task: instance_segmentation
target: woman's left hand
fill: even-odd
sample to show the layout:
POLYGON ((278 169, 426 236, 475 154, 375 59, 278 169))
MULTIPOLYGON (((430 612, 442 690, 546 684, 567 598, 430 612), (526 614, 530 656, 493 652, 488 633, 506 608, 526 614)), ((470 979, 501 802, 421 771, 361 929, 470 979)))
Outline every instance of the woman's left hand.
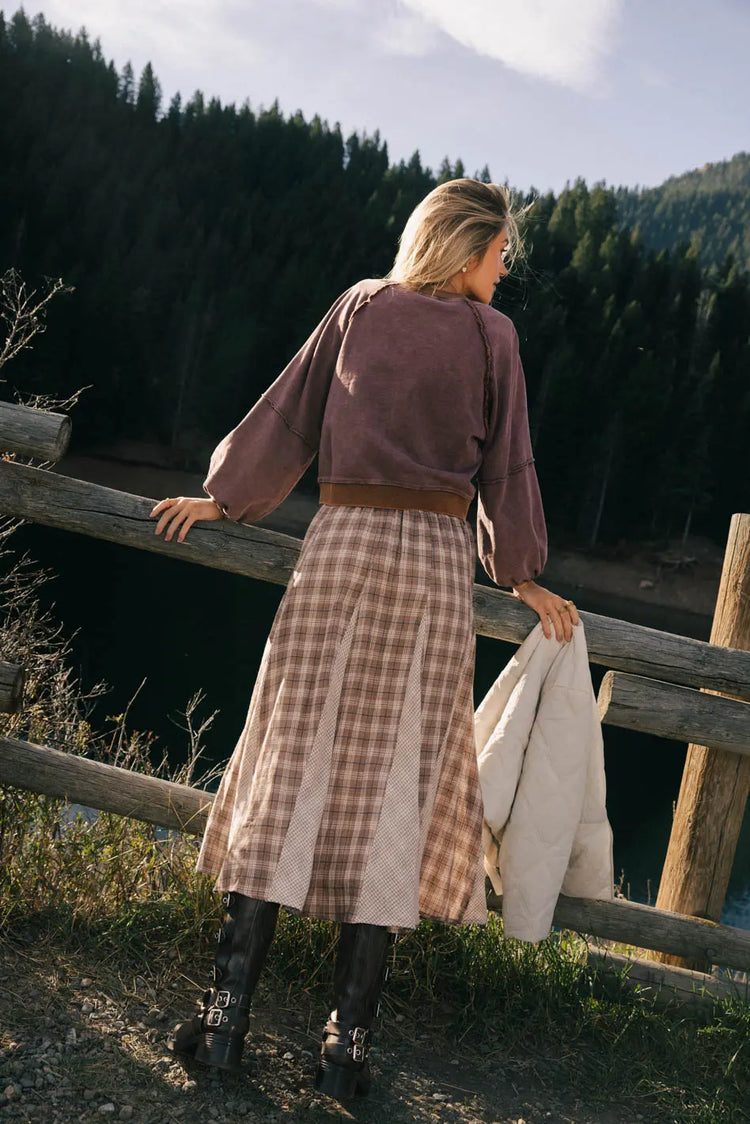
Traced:
POLYGON ((573 602, 560 596, 530 580, 517 587, 513 587, 514 595, 539 614, 544 634, 547 638, 551 638, 553 627, 558 641, 569 642, 572 638, 573 627, 578 625, 580 620, 577 609, 573 602))
POLYGON ((170 541, 179 527, 177 542, 183 542, 187 532, 194 522, 215 520, 224 518, 224 514, 215 502, 209 498, 176 497, 178 498, 166 498, 156 504, 150 513, 150 518, 159 517, 154 534, 160 534, 168 526, 164 541, 170 541))

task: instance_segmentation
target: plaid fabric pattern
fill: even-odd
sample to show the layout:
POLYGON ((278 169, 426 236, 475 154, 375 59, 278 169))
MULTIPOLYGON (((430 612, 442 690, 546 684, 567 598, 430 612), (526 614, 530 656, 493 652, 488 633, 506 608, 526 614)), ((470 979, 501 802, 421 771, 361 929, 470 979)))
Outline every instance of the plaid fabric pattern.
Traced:
POLYGON ((385 925, 392 931, 415 928, 422 916, 450 923, 487 923, 482 843, 483 808, 476 759, 472 689, 475 652, 472 599, 476 544, 466 520, 428 511, 322 505, 309 526, 296 567, 272 624, 241 736, 223 776, 203 837, 197 868, 216 877, 216 888, 278 902, 295 913, 334 920, 385 925))

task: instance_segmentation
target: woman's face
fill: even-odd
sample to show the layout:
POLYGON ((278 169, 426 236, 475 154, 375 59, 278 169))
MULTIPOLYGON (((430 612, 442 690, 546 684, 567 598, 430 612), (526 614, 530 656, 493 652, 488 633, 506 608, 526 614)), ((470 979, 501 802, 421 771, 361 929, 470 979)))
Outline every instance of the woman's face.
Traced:
POLYGON ((457 276, 463 279, 465 284, 467 293, 482 302, 489 304, 493 297, 496 286, 500 279, 508 274, 504 261, 504 253, 508 243, 508 236, 503 230, 492 240, 484 254, 476 264, 470 265, 466 273, 462 273, 457 276))

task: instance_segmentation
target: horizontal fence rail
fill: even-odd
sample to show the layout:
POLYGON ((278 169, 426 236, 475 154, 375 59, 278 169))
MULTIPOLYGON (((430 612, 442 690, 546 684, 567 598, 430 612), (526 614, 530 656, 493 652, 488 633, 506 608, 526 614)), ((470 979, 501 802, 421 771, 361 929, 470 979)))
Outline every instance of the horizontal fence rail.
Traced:
POLYGON ((199 836, 203 833, 214 797, 210 793, 185 785, 150 776, 68 753, 16 739, 0 737, 0 783, 42 794, 61 798, 103 811, 110 812, 199 836))
POLYGON ((603 723, 682 741, 690 742, 743 755, 750 755, 750 703, 626 673, 609 671, 603 677, 597 698, 599 718, 603 723))
MULTIPOLYGON (((200 836, 203 831, 214 796, 201 790, 15 739, 0 738, 0 784, 10 785, 200 836)), ((607 900, 579 899, 560 895, 553 917, 554 926, 676 955, 708 959, 710 963, 750 971, 750 932, 620 899, 607 900)), ((502 914, 502 897, 490 891, 487 898, 488 907, 502 914)))
POLYGON ((0 449, 5 453, 12 453, 54 463, 61 459, 68 448, 72 426, 70 416, 7 402, 0 402, 0 449))
POLYGON ((640 997, 650 999, 660 1008, 679 1005, 681 1011, 707 1012, 715 1005, 731 998, 750 1004, 750 986, 746 974, 744 979, 723 979, 710 974, 675 966, 667 966, 650 959, 627 956, 587 941, 587 964, 590 969, 604 978, 604 991, 616 998, 621 984, 638 991, 640 997), (611 986, 606 982, 611 976, 611 986))
MULTIPOLYGON (((149 518, 154 500, 17 464, 0 461, 0 511, 43 524, 283 585, 289 582, 302 542, 295 538, 253 526, 224 521, 192 526, 183 544, 165 541, 154 533, 154 521, 149 518)), ((589 661, 622 671, 750 699, 750 652, 723 647, 612 618, 579 610, 585 629, 589 661)), ((538 615, 507 592, 474 584, 474 624, 476 633, 520 644, 538 621, 538 615)))
MULTIPOLYGON (((745 930, 617 898, 609 900, 583 899, 560 895, 553 916, 553 924, 558 927, 632 945, 638 948, 669 952, 675 955, 706 960, 713 964, 747 971, 750 964, 750 932, 745 930)), ((487 896, 488 907, 502 914, 502 896, 491 891, 487 896)))

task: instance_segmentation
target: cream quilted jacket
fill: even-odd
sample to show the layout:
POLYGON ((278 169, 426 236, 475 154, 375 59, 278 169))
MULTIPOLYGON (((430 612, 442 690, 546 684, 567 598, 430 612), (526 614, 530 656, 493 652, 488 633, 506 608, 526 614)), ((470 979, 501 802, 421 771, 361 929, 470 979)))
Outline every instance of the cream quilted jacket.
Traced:
POLYGON ((485 819, 483 843, 485 868, 496 892, 503 895, 504 934, 535 944, 549 935, 558 895, 605 899, 614 897, 613 840, 606 810, 606 789, 602 733, 589 668, 583 622, 574 628, 570 643, 545 637, 540 621, 531 631, 488 692, 475 714, 476 748, 485 819))

